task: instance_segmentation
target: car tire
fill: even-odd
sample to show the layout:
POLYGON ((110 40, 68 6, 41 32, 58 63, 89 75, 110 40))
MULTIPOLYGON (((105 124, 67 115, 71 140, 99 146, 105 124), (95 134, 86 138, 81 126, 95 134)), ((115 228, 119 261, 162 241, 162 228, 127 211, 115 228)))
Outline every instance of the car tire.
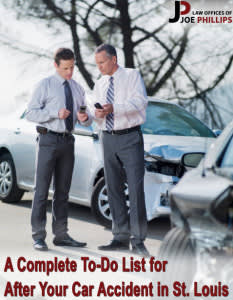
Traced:
POLYGON ((14 163, 10 154, 7 153, 0 156, 0 199, 4 202, 8 203, 12 203, 19 202, 23 196, 24 192, 24 191, 18 188, 14 163))
MULTIPOLYGON (((112 228, 112 219, 110 211, 107 193, 107 190, 104 177, 101 177, 97 182, 95 185, 92 196, 92 204, 91 206, 92 212, 98 222, 102 225, 108 228, 112 228)), ((125 188, 126 202, 128 209, 128 214, 129 212, 129 208, 128 191, 128 187, 126 183, 125 184, 125 188)))
POLYGON ((172 286, 175 281, 181 282, 185 282, 188 290, 193 280, 194 276, 196 272, 196 261, 195 250, 187 233, 183 230, 179 228, 174 227, 167 233, 165 237, 159 250, 159 256, 160 260, 168 260, 168 269, 163 274, 161 280, 162 281, 172 286))
POLYGON ((92 204, 91 206, 92 212, 98 222, 102 225, 108 228, 111 228, 112 223, 111 219, 112 220, 108 201, 107 196, 107 191, 104 177, 103 177, 99 179, 95 185, 92 196, 92 204))

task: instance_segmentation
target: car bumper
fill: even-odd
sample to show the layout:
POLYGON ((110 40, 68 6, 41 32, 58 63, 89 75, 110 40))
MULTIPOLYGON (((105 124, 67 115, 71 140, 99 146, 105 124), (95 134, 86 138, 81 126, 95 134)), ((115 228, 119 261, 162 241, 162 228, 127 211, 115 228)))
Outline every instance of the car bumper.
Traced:
POLYGON ((147 216, 148 222, 154 218, 161 216, 166 216, 170 215, 169 198, 168 196, 170 191, 178 181, 178 177, 169 176, 156 173, 149 172, 145 171, 145 178, 144 182, 145 186, 145 197, 147 216))

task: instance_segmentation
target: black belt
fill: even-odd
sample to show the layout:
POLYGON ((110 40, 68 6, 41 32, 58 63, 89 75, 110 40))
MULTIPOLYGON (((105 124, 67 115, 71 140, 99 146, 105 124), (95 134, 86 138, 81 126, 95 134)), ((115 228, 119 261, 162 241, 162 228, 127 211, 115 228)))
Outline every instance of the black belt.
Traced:
POLYGON ((140 131, 141 127, 140 129, 140 126, 137 126, 129 128, 125 129, 119 130, 106 131, 102 131, 105 133, 112 134, 112 135, 116 134, 117 135, 121 135, 129 133, 135 131, 140 131))
POLYGON ((44 127, 38 126, 36 128, 37 132, 41 134, 45 134, 50 133, 55 135, 64 137, 66 136, 70 136, 73 135, 69 132, 56 132, 48 129, 44 127))
POLYGON ((73 135, 69 132, 61 132, 63 133, 59 132, 55 132, 50 130, 48 130, 48 133, 54 134, 55 135, 64 137, 66 136, 70 136, 73 135))

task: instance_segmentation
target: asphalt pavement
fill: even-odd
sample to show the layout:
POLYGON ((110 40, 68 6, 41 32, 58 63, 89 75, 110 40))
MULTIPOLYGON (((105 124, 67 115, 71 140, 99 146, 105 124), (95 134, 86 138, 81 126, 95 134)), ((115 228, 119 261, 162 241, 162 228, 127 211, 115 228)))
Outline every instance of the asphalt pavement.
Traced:
MULTIPOLYGON (((109 252, 98 251, 98 246, 109 242, 112 238, 111 230, 99 225, 92 215, 90 208, 85 207, 70 203, 69 206, 69 233, 75 240, 87 242, 87 248, 55 247, 52 242, 53 237, 51 229, 51 200, 48 201, 47 224, 47 236, 46 241, 49 248, 49 252, 40 252, 33 249, 31 236, 30 217, 32 201, 32 193, 26 193, 22 201, 16 204, 7 204, 0 201, 0 254, 0 300, 12 298, 17 299, 66 299, 115 299, 115 296, 110 296, 112 287, 119 285, 118 289, 119 295, 116 299, 127 299, 122 293, 124 289, 128 286, 128 291, 133 288, 133 284, 140 286, 144 284, 148 286, 155 274, 149 270, 149 259, 145 259, 144 263, 140 257, 133 255, 130 251, 118 252, 113 251, 109 252), (38 261, 43 263, 44 268, 48 267, 48 261, 53 270, 47 275, 44 269, 36 270, 35 265, 38 261), (65 265, 67 269, 56 269, 58 262, 65 265), (71 261, 76 265, 76 271, 69 270, 71 261), (109 296, 104 295, 104 289, 109 286, 109 296), (142 269, 144 264, 145 270, 142 269), (106 286, 101 286, 101 283, 106 286)), ((170 227, 168 218, 155 219, 148 223, 148 237, 145 243, 151 255, 156 258, 161 241, 170 227)), ((145 297, 138 296, 137 299, 145 299, 145 297)))

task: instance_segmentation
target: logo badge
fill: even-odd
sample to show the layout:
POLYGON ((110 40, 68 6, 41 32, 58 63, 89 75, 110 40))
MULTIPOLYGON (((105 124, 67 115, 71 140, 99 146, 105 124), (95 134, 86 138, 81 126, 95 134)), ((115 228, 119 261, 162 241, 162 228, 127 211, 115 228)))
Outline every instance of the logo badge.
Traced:
POLYGON ((175 23, 179 21, 181 15, 185 15, 189 13, 191 10, 191 6, 189 2, 185 1, 175 1, 175 13, 174 18, 170 18, 169 21, 171 23, 175 23), (181 7, 182 5, 182 9, 181 11, 181 7))

